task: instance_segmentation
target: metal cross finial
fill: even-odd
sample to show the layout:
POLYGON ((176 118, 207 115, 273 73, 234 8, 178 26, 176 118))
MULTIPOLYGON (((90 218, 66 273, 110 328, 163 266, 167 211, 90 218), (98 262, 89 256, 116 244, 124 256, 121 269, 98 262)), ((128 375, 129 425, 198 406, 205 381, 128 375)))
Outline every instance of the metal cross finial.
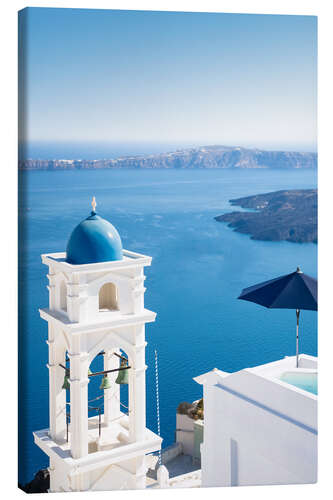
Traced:
POLYGON ((96 202, 95 196, 93 196, 91 204, 92 206, 93 211, 95 212, 97 203, 96 202))

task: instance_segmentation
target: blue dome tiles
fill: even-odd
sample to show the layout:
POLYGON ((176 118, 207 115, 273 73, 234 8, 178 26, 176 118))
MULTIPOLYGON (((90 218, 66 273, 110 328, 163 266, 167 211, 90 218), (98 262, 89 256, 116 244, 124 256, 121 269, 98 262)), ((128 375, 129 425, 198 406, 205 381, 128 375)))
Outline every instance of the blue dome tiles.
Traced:
POLYGON ((123 256, 122 243, 119 234, 113 225, 108 221, 99 216, 93 211, 90 216, 81 222, 72 232, 68 242, 66 251, 67 255, 66 262, 77 265, 122 260, 123 256))

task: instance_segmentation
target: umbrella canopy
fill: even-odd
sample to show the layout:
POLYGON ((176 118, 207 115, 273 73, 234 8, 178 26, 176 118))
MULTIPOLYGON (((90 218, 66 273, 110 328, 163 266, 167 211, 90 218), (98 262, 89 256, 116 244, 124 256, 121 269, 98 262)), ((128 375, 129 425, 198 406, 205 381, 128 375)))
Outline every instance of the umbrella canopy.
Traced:
POLYGON ((243 289, 238 299, 253 302, 268 308, 296 309, 297 326, 296 327, 296 367, 298 367, 299 351, 298 347, 299 339, 299 320, 300 310, 317 310, 317 280, 305 274, 298 267, 295 272, 243 289))
POLYGON ((310 310, 317 310, 317 280, 303 273, 298 266, 295 272, 267 281, 258 284, 244 289, 238 298, 242 300, 250 301, 269 308, 297 309, 310 310))

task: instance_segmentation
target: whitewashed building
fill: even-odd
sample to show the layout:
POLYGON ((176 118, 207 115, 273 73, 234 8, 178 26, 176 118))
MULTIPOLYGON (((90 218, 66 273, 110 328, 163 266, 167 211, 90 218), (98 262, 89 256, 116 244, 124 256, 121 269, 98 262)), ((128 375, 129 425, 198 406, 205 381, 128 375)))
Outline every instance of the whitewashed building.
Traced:
POLYGON ((295 368, 296 364, 295 357, 289 357, 270 363, 232 373, 228 373, 215 369, 193 379, 203 386, 204 410, 204 436, 201 448, 201 487, 313 483, 317 481, 317 358, 302 354, 299 359, 299 368, 295 368))
POLYGON ((141 489, 146 487, 146 471, 155 457, 146 455, 161 449, 161 438, 146 427, 145 357, 145 324, 154 321, 156 314, 144 308, 144 266, 151 265, 151 257, 123 250, 120 238, 115 228, 107 221, 98 216, 93 201, 93 210, 90 216, 79 224, 72 233, 65 252, 42 255, 42 261, 48 268, 49 307, 40 310, 41 317, 48 323, 49 373, 49 428, 34 432, 35 443, 49 456, 50 492, 127 489, 141 489), (100 417, 95 415, 89 418, 88 401, 89 366, 95 357, 102 353, 104 360, 104 369, 110 388, 104 390, 104 410, 100 417), (120 404, 119 386, 115 382, 119 367, 121 352, 127 355, 129 381, 128 385, 129 403, 126 412, 120 404), (70 399, 66 403, 66 391, 63 386, 67 357, 69 361, 69 371, 70 399))

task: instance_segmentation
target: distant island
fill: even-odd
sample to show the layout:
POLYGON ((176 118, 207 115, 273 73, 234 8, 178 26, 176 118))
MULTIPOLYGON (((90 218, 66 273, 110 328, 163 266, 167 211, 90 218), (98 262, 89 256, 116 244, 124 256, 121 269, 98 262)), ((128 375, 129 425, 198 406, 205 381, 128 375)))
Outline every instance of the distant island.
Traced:
POLYGON ((24 159, 19 160, 19 170, 62 170, 85 169, 115 169, 122 168, 145 169, 191 169, 200 168, 211 169, 230 168, 245 169, 260 168, 264 169, 271 168, 288 169, 317 168, 317 153, 306 152, 271 151, 214 145, 182 150, 166 153, 147 155, 127 156, 115 159, 100 159, 92 160, 78 159, 74 160, 66 159, 24 159))
POLYGON ((230 200, 230 204, 257 211, 253 212, 237 212, 227 213, 214 218, 220 222, 225 222, 236 231, 241 233, 250 234, 252 239, 270 241, 279 241, 283 240, 297 243, 312 242, 317 243, 317 189, 311 189, 307 190, 292 190, 280 191, 230 200))

